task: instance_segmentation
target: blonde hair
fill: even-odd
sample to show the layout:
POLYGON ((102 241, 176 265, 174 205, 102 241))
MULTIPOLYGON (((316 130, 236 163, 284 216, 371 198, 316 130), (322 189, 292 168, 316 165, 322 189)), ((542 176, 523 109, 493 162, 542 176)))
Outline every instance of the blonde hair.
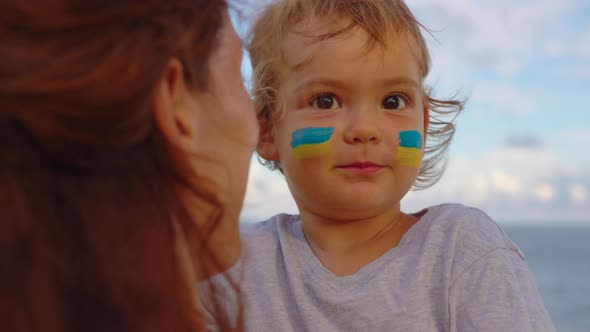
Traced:
MULTIPOLYGON (((279 0, 267 6, 253 25, 247 47, 253 68, 252 85, 255 107, 259 121, 264 125, 271 125, 284 111, 284 106, 280 105, 278 92, 280 84, 280 73, 285 64, 281 48, 282 40, 294 25, 303 21, 322 20, 329 18, 345 18, 350 22, 347 26, 327 33, 314 36, 318 42, 334 37, 359 26, 368 34, 367 51, 377 44, 384 47, 392 35, 406 34, 415 44, 417 53, 416 57, 423 88, 423 97, 429 111, 430 118, 423 160, 418 176, 412 189, 425 189, 435 184, 442 176, 446 159, 446 153, 455 131, 454 120, 463 109, 464 101, 452 98, 448 100, 435 99, 431 95, 431 88, 424 86, 423 82, 430 70, 430 55, 420 29, 425 29, 416 19, 403 0, 279 0)), ((262 164, 273 170, 281 170, 279 162, 260 159, 262 164)))

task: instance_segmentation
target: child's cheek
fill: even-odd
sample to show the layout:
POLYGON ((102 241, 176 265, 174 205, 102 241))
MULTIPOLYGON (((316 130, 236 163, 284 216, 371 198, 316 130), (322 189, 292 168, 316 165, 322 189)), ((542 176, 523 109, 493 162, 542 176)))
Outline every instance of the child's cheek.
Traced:
POLYGON ((396 157, 400 164, 403 165, 418 168, 422 160, 423 153, 422 150, 422 136, 416 129, 411 131, 403 131, 399 133, 399 145, 397 148, 397 153, 396 157))
POLYGON ((302 128, 297 130, 292 133, 291 148, 291 154, 296 159, 309 159, 327 155, 332 152, 332 148, 330 142, 329 142, 334 132, 334 127, 308 127, 306 128, 302 128))

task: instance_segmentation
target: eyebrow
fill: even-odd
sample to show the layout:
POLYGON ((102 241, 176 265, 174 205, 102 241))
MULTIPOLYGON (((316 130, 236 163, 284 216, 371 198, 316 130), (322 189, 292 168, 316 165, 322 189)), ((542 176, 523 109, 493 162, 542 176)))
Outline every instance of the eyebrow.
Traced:
MULTIPOLYGON (((318 78, 316 79, 305 80, 296 87, 294 91, 298 93, 306 88, 310 86, 317 85, 322 85, 340 89, 346 87, 348 84, 340 80, 331 79, 327 78, 318 78)), ((401 76, 397 77, 389 78, 381 81, 381 86, 409 85, 414 88, 419 89, 419 85, 417 81, 406 76, 401 76)))

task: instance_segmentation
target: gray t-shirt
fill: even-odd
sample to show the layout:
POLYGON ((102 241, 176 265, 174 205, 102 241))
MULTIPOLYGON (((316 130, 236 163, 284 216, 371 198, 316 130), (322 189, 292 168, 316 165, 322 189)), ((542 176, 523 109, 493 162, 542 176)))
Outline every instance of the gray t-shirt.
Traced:
MULTIPOLYGON (((352 275, 343 277, 336 276, 324 267, 313 253, 305 238, 299 216, 282 214, 260 223, 242 227, 242 236, 244 249, 242 259, 229 272, 240 284, 245 331, 499 331, 504 332, 555 331, 523 254, 492 219, 479 210, 452 203, 428 208, 417 223, 406 233, 399 244, 352 275)), ((235 316, 236 302, 231 292, 220 292, 219 297, 226 310, 235 316)), ((217 277, 214 281, 222 286, 226 279, 217 277)))

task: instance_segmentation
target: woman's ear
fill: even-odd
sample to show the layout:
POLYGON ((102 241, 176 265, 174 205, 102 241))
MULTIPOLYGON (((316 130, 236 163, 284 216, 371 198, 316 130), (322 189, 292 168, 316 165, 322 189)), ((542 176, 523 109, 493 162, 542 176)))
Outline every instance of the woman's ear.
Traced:
POLYGON ((190 101, 190 92, 184 79, 184 69, 182 63, 176 59, 171 59, 167 64, 159 80, 154 88, 152 98, 152 109, 155 123, 167 142, 176 147, 186 151, 190 151, 195 143, 196 119, 190 115, 195 113, 194 109, 190 113, 189 108, 199 107, 196 105, 188 105, 190 101))
POLYGON ((264 159, 270 161, 278 161, 279 157, 278 150, 274 135, 274 131, 272 126, 269 120, 263 120, 259 122, 260 126, 259 138, 256 150, 258 154, 264 159))

